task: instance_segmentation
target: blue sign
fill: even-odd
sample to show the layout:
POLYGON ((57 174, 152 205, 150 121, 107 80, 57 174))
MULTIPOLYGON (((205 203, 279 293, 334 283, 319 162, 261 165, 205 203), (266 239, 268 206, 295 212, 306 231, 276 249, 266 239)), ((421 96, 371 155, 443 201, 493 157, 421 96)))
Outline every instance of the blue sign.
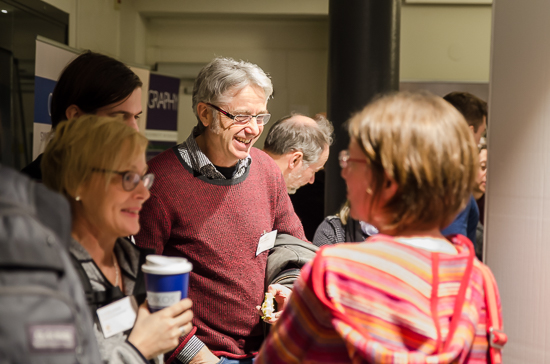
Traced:
POLYGON ((35 76, 35 94, 34 117, 34 122, 36 123, 47 124, 51 125, 51 99, 53 91, 57 82, 52 80, 37 76, 35 76))
POLYGON ((156 130, 177 131, 177 121, 178 99, 180 83, 180 79, 172 77, 155 74, 150 74, 147 108, 148 106, 146 129, 151 130, 156 130))

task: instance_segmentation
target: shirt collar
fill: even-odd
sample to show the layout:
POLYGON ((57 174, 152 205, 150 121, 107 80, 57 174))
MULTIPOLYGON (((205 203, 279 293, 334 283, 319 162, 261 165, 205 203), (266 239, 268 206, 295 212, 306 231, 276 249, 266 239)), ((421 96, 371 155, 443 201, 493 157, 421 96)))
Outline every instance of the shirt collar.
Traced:
MULTIPOLYGON (((199 147, 196 141, 196 126, 193 131, 187 139, 177 147, 183 159, 194 171, 211 179, 227 179, 215 167, 206 155, 202 151, 199 147)), ((236 171, 231 179, 234 179, 242 176, 252 161, 250 154, 244 159, 237 161, 236 171)))

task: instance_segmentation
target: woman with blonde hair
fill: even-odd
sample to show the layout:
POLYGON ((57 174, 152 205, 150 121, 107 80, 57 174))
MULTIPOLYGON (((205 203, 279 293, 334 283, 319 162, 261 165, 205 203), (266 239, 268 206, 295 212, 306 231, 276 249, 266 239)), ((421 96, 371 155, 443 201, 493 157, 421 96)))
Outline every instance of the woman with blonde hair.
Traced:
MULTIPOLYGON (((466 123, 460 113, 441 98, 428 94, 397 93, 376 100, 351 119, 349 124, 350 148, 339 156, 343 175, 347 185, 352 217, 375 225, 381 232, 358 244, 342 244, 322 248, 312 263, 304 267, 288 304, 260 351, 255 363, 487 363, 489 349, 487 328, 492 327, 487 317, 486 292, 498 302, 498 291, 483 289, 488 277, 492 283, 492 276, 475 257, 472 244, 466 237, 459 235, 444 237, 440 232, 456 215, 470 196, 477 174, 477 148, 466 123)), ((500 305, 495 303, 491 318, 500 318, 500 305)), ((498 331, 491 331, 491 339, 498 331)))
POLYGON ((138 132, 118 119, 86 115, 79 118, 60 123, 56 128, 54 138, 47 146, 42 161, 43 182, 48 187, 66 196, 70 203, 73 221, 72 228, 72 240, 69 247, 73 260, 79 264, 84 285, 92 287, 87 297, 94 319, 94 329, 103 360, 110 363, 149 363, 149 360, 163 361, 160 355, 173 349, 178 345, 180 336, 190 331, 192 316, 190 299, 185 299, 167 308, 151 314, 145 302, 145 292, 141 268, 147 252, 138 248, 124 237, 135 234, 139 231, 139 214, 142 205, 150 196, 149 190, 155 177, 147 172, 145 154, 147 139, 138 132), (131 308, 133 301, 135 297, 138 304, 137 317, 131 308), (115 303, 108 311, 100 309, 115 303))

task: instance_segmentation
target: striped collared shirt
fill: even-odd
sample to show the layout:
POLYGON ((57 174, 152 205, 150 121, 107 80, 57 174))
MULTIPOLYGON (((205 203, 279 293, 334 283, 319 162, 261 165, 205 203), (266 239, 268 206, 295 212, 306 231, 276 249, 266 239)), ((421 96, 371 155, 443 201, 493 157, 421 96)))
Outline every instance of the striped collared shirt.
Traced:
MULTIPOLYGON (((182 143, 178 146, 178 150, 182 158, 193 170, 210 179, 227 179, 221 172, 220 173, 204 153, 200 149, 195 139, 196 135, 196 127, 187 139, 187 140, 182 143)), ((232 179, 242 177, 251 161, 251 157, 249 154, 246 158, 238 161, 235 172, 232 177, 232 179)))

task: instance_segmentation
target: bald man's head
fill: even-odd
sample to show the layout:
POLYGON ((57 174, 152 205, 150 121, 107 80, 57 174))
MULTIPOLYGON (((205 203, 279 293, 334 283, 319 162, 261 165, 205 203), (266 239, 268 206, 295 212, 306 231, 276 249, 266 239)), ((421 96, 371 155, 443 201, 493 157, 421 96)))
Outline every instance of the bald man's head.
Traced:
POLYGON ((264 146, 264 151, 272 157, 282 171, 289 193, 293 193, 300 187, 308 183, 313 183, 315 172, 322 169, 328 158, 329 148, 332 143, 332 137, 333 129, 332 125, 326 118, 319 116, 313 119, 301 114, 293 114, 276 121, 269 131, 264 146))

